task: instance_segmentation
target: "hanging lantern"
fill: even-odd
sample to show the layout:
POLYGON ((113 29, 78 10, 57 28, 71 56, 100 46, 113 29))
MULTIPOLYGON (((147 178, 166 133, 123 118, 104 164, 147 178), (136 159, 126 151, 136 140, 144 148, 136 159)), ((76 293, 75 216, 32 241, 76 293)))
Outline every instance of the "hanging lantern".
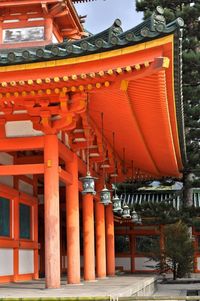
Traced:
POLYGON ((134 223, 138 223, 138 215, 135 210, 134 208, 133 211, 131 213, 131 221, 134 223))
POLYGON ((106 206, 112 203, 111 200, 111 191, 107 189, 106 184, 102 190, 101 189, 100 195, 100 199, 101 199, 100 203, 106 206))
POLYGON ((137 225, 141 225, 142 224, 142 220, 140 215, 138 215, 138 219, 137 223, 136 221, 137 225))
POLYGON ((113 202, 113 212, 116 213, 122 213, 123 210, 121 206, 121 201, 116 193, 112 200, 113 202))
POLYGON ((97 178, 91 176, 89 171, 88 173, 87 171, 87 173, 86 177, 83 177, 79 179, 81 180, 83 185, 83 189, 82 193, 83 195, 87 194, 91 194, 95 195, 96 194, 95 187, 95 181, 97 178))
POLYGON ((131 217, 130 213, 130 209, 126 203, 123 207, 122 218, 126 219, 130 219, 131 217))

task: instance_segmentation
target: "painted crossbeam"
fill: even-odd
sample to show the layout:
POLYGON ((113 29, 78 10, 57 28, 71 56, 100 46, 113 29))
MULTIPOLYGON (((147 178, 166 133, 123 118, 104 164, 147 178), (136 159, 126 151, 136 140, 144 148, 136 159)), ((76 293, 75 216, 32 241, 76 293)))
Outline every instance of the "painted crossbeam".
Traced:
POLYGON ((0 141, 0 152, 21 151, 26 150, 34 150, 43 149, 44 147, 44 137, 42 136, 39 137, 35 137, 17 138, 2 138, 0 141))
POLYGON ((59 168, 59 176, 60 180, 67 184, 72 184, 73 180, 73 179, 72 175, 68 172, 64 170, 61 168, 59 168))
POLYGON ((44 172, 44 164, 27 164, 23 165, 1 165, 0 168, 0 176, 6 176, 19 175, 36 174, 43 174, 44 172))
POLYGON ((69 149, 60 141, 58 141, 59 152, 59 156, 65 161, 67 162, 71 162, 73 157, 73 152, 69 149))
MULTIPOLYGON (((29 5, 29 6, 33 4, 38 4, 38 2, 41 2, 42 5, 43 1, 33 0, 23 0, 25 1, 17 0, 19 1, 15 1, 15 6, 21 6, 22 4, 25 5, 29 5)), ((2 1, 2 3, 0 3, 0 6, 6 7, 13 6, 13 1, 2 1)), ((46 0, 45 3, 50 3, 48 4, 60 2, 57 0, 46 0)))

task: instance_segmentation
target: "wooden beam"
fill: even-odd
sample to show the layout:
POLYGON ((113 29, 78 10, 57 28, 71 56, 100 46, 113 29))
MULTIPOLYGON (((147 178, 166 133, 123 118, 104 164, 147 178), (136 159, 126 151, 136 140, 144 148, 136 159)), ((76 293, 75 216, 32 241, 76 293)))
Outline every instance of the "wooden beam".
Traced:
POLYGON ((44 147, 44 137, 42 136, 38 136, 40 137, 35 137, 17 138, 4 138, 0 139, 0 152, 18 151, 29 150, 34 150, 43 149, 44 147))
POLYGON ((41 156, 39 155, 35 155, 37 156, 28 156, 18 157, 15 159, 15 163, 18 164, 34 164, 38 163, 36 164, 42 163, 44 162, 44 158, 41 154, 41 156))
POLYGON ((67 162, 71 162, 73 157, 73 152, 59 140, 58 143, 59 150, 59 154, 60 158, 61 158, 65 161, 67 162))
POLYGON ((153 230, 142 229, 140 230, 134 229, 136 230, 132 229, 131 230, 123 229, 119 229, 115 228, 115 234, 118 235, 124 235, 128 234, 131 235, 129 234, 138 235, 159 235, 160 233, 159 231, 155 229, 156 230, 151 229, 153 230))
MULTIPOLYGON (((60 158, 67 162, 71 162, 74 154, 71 150, 60 141, 58 142, 59 148, 59 154, 60 158)), ((87 169, 86 165, 78 156, 78 169, 80 174, 82 175, 86 175, 87 169)), ((96 172, 94 171, 92 171, 92 175, 94 176, 98 176, 96 172)))
POLYGON ((44 172, 44 164, 27 164, 23 165, 4 165, 0 166, 0 176, 6 176, 19 175, 36 174, 43 174, 44 172))
POLYGON ((28 183, 28 184, 33 186, 33 179, 32 179, 25 175, 20 175, 18 178, 18 180, 22 181, 26 183, 28 183))
POLYGON ((60 167, 59 168, 59 176, 60 180, 67 184, 72 184, 73 180, 73 176, 68 172, 64 170, 60 167))
MULTIPOLYGON (((0 7, 4 7, 17 6, 21 6, 22 4, 25 5, 29 5, 29 6, 34 4, 38 4, 38 2, 42 4, 45 1, 40 0, 42 1, 34 0, 25 0, 23 1, 19 0, 14 2, 16 3, 13 3, 13 0, 11 1, 2 1, 2 3, 0 3, 0 7)), ((57 0, 45 0, 46 3, 56 3, 60 1, 57 0)))

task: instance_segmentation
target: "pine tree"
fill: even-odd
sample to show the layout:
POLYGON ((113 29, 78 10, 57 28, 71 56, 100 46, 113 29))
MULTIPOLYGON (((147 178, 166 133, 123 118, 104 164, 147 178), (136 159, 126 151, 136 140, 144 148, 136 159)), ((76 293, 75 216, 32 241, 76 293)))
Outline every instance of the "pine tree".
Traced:
POLYGON ((193 243, 187 225, 180 221, 176 222, 178 223, 167 225, 164 228, 164 247, 161 251, 160 246, 155 244, 154 248, 154 252, 149 256, 149 259, 157 262, 156 268, 161 272, 159 273, 165 273, 169 271, 173 271, 173 278, 175 281, 177 277, 181 278, 185 276, 191 272, 193 268, 193 258, 194 252, 193 243))
POLYGON ((186 206, 191 205, 192 203, 192 187, 200 187, 200 176, 199 178, 200 170, 200 23, 199 19, 200 13, 200 0, 173 0, 175 1, 167 0, 136 0, 136 10, 144 12, 144 18, 146 18, 155 10, 156 6, 162 6, 165 10, 165 16, 167 23, 178 17, 182 17, 185 23, 183 38, 183 98, 184 102, 185 124, 186 141, 188 162, 184 167, 183 179, 184 185, 184 201, 186 206))

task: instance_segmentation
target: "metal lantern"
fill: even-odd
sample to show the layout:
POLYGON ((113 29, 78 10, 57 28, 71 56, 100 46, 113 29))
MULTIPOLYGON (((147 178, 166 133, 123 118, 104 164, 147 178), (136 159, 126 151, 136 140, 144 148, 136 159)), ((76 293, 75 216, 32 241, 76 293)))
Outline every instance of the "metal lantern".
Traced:
POLYGON ((123 211, 121 205, 121 201, 116 193, 112 200, 113 202, 113 212, 116 213, 121 213, 123 211))
POLYGON ((136 221, 137 225, 141 225, 142 224, 142 220, 140 215, 138 215, 138 219, 137 223, 136 221))
POLYGON ((106 206, 112 203, 111 200, 111 191, 106 188, 108 187, 104 186, 105 187, 101 190, 100 195, 100 199, 101 199, 100 203, 106 206))
POLYGON ((123 207, 122 218, 126 219, 130 219, 131 217, 130 213, 130 209, 126 203, 123 207))
POLYGON ((95 195, 96 194, 95 187, 95 181, 97 178, 91 176, 89 172, 88 172, 86 177, 83 177, 79 179, 82 181, 83 185, 83 189, 82 193, 83 195, 87 194, 91 194, 95 195))
POLYGON ((133 211, 131 213, 131 221, 134 223, 138 223, 138 215, 135 210, 134 208, 133 211))

